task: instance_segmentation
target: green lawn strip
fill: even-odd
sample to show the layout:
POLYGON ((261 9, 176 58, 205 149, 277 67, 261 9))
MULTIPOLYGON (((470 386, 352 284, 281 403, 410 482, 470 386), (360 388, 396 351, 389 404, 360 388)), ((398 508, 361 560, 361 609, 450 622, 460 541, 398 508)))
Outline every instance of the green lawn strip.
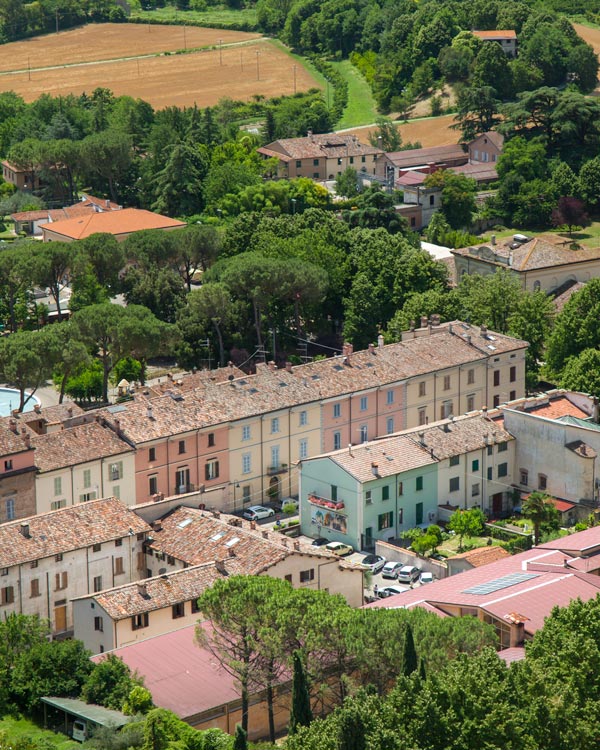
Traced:
POLYGON ((222 26, 226 28, 228 25, 247 24, 255 27, 257 23, 257 16, 255 8, 248 8, 237 10, 222 8, 215 8, 205 11, 179 11, 170 6, 149 11, 135 10, 130 14, 132 18, 146 19, 154 22, 161 21, 184 25, 186 22, 195 25, 209 24, 222 26))
POLYGON ((292 52, 290 49, 277 39, 271 39, 267 42, 275 46, 282 52, 292 59, 296 63, 302 66, 316 81, 319 88, 326 90, 327 82, 323 75, 316 69, 309 59, 292 52))
POLYGON ((58 750, 75 750, 75 748, 81 748, 81 744, 70 739, 65 735, 42 729, 37 724, 30 720, 25 718, 15 718, 8 716, 0 719, 0 732, 6 733, 8 741, 10 742, 25 738, 29 738, 35 741, 43 740, 50 744, 58 750))
POLYGON ((571 22, 594 29, 600 28, 600 24, 595 23, 586 18, 584 15, 569 15, 568 18, 571 22))
POLYGON ((480 236, 482 243, 489 243, 491 235, 494 234, 497 240, 504 239, 511 237, 515 234, 523 234, 529 237, 535 237, 541 234, 554 234, 566 243, 575 242, 589 248, 596 248, 600 247, 600 221, 594 221, 588 226, 582 229, 574 231, 571 239, 566 230, 559 230, 552 227, 538 230, 524 230, 518 227, 507 228, 497 231, 489 230, 484 234, 480 236))
POLYGON ((332 66, 338 70, 348 84, 348 103, 340 120, 336 125, 336 129, 341 129, 373 124, 377 118, 377 108, 369 85, 363 76, 349 60, 345 60, 338 62, 331 62, 332 66))

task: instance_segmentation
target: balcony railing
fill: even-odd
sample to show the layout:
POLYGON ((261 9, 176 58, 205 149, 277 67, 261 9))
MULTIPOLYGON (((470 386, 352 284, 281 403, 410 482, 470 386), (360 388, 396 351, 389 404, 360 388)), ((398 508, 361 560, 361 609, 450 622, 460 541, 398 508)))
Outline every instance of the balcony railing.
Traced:
POLYGON ((175 489, 175 494, 182 494, 194 492, 196 489, 195 485, 187 483, 189 484, 185 484, 177 485, 175 489))
POLYGON ((280 464, 267 466, 267 475, 270 476, 283 473, 287 473, 288 469, 288 464, 284 463, 280 464))
POLYGON ((341 513, 343 515, 347 515, 347 510, 344 501, 338 500, 334 501, 333 499, 323 497, 315 493, 308 494, 308 502, 313 505, 331 510, 337 513, 341 513))

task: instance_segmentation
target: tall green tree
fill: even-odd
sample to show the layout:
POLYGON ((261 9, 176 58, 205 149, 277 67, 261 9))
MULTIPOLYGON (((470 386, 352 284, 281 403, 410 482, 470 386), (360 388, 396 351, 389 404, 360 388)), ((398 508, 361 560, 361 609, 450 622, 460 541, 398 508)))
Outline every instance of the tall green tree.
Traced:
POLYGON ((534 530, 534 545, 539 544, 540 538, 540 531, 542 524, 551 520, 554 515, 556 510, 550 502, 548 497, 542 493, 537 491, 531 493, 522 505, 521 511, 523 516, 532 522, 534 530))
POLYGON ((308 726, 312 720, 312 711, 310 703, 310 696, 304 667, 300 651, 296 650, 293 655, 293 666, 292 695, 289 726, 289 730, 290 734, 294 734, 297 730, 299 726, 308 726))
POLYGON ((33 250, 34 277, 37 284, 48 288, 56 306, 58 322, 62 321, 61 293, 66 286, 68 270, 72 267, 75 253, 72 243, 61 242, 35 243, 33 250))
POLYGON ((408 623, 405 630, 405 634, 403 650, 403 672, 405 676, 409 676, 418 669, 418 659, 416 651, 412 628, 408 623))

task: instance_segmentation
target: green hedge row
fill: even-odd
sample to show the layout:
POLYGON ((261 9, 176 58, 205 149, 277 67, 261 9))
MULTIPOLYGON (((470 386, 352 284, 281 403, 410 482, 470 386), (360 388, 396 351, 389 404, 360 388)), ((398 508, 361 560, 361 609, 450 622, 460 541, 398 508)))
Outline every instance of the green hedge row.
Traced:
POLYGON ((329 108, 332 116, 332 121, 336 122, 341 119, 344 110, 348 102, 348 86, 347 82, 341 74, 325 59, 318 57, 311 57, 311 61, 315 67, 329 82, 333 88, 333 99, 329 108))

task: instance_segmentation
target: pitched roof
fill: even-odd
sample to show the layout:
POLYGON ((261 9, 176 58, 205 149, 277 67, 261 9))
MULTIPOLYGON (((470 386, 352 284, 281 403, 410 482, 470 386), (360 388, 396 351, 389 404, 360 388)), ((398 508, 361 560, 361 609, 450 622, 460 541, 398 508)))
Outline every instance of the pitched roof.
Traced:
POLYGON ((113 430, 94 421, 65 429, 41 435, 31 434, 31 444, 35 449, 34 463, 40 472, 49 472, 63 467, 75 465, 132 452, 133 448, 123 440, 117 436, 113 430))
POLYGON ((387 157, 397 169, 404 169, 413 168, 419 166, 426 166, 432 163, 441 164, 451 160, 454 161, 462 159, 465 163, 468 159, 468 154, 463 148, 461 144, 446 145, 415 149, 410 149, 386 153, 387 157))
POLYGON ((225 514, 216 517, 211 513, 185 507, 180 507, 163 518, 160 523, 161 529, 153 528, 147 547, 191 565, 200 565, 217 561, 223 561, 228 572, 233 575, 258 575, 291 555, 302 555, 335 558, 329 551, 318 549, 297 549, 292 542, 280 534, 257 527, 253 529, 251 523, 225 514))
POLYGON ((478 142, 478 141, 487 139, 500 150, 502 149, 505 139, 504 135, 503 135, 497 131, 490 130, 492 131, 487 131, 475 137, 468 145, 470 146, 478 142))
POLYGON ((9 428, 7 419, 0 422, 0 455, 4 456, 23 452, 31 449, 26 445, 23 437, 9 428))
POLYGON ((8 567, 125 537, 131 532, 140 533, 149 531, 150 527, 138 516, 114 497, 87 502, 0 525, 0 568, 8 567), (22 530, 24 524, 28 525, 28 537, 24 536, 22 530))
POLYGON ((514 439, 512 435, 504 429, 503 424, 488 418, 481 414, 459 416, 453 420, 443 420, 438 423, 417 428, 411 430, 410 434, 414 440, 419 442, 426 450, 432 450, 435 458, 441 460, 472 451, 483 449, 489 444, 509 442, 514 439))
POLYGON ((38 210, 17 212, 11 215, 12 221, 37 221, 46 219, 50 222, 56 222, 90 214, 96 212, 103 212, 121 210, 123 207, 106 199, 101 199, 91 195, 83 193, 80 201, 71 205, 56 209, 42 209, 38 210))
POLYGON ((553 304, 557 313, 561 312, 572 296, 583 289, 585 285, 585 282, 579 282, 571 279, 560 286, 552 292, 553 304))
POLYGON ((510 557, 510 553, 502 547, 496 545, 492 545, 478 548, 452 556, 450 560, 462 559, 469 563, 473 567, 478 567, 489 564, 506 557, 510 557))
POLYGON ((226 577, 227 573, 223 566, 216 566, 213 561, 201 565, 195 566, 113 588, 91 595, 81 597, 77 599, 92 599, 98 603, 113 620, 120 620, 139 614, 171 606, 175 604, 196 599, 218 580, 226 577))
POLYGON ((181 228, 187 225, 183 222, 142 209, 128 208, 117 211, 103 212, 92 211, 84 216, 40 225, 44 229, 69 239, 82 239, 96 233, 109 233, 117 236, 134 232, 153 229, 160 229, 181 228))
POLYGON ((589 418, 588 414, 565 396, 561 394, 555 397, 542 397, 525 403, 523 410, 537 416, 555 420, 567 416, 571 416, 584 419, 589 418))
POLYGON ((332 158, 378 154, 383 154, 382 149, 361 143, 355 135, 331 133, 327 134, 315 134, 301 138, 279 139, 257 150, 267 156, 281 158, 287 156, 287 160, 311 158, 332 158))
POLYGON ((483 262, 521 272, 587 262, 600 259, 600 247, 571 250, 570 241, 561 241, 555 236, 539 236, 534 238, 529 238, 526 242, 518 243, 511 238, 492 246, 483 245, 451 250, 454 255, 479 258, 483 262))
POLYGON ((482 39, 489 39, 493 40, 498 39, 516 39, 516 30, 473 30, 472 34, 482 39))

